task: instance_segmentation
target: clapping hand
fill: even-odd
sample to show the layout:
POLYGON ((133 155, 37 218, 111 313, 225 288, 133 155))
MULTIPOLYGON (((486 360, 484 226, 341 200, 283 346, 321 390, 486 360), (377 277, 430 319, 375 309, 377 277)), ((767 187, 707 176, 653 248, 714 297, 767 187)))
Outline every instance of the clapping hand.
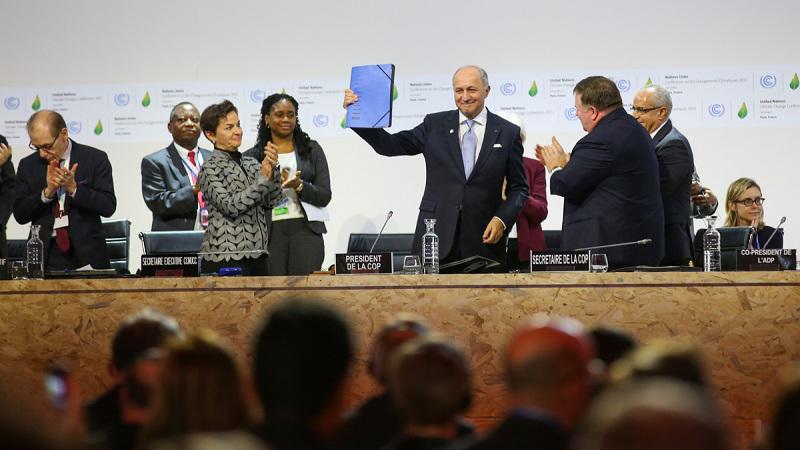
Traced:
POLYGON ((60 181, 59 177, 61 170, 58 165, 58 161, 52 160, 48 165, 47 169, 46 180, 46 186, 44 192, 45 197, 49 198, 53 198, 56 192, 60 186, 60 181))
POLYGON ((540 146, 538 143, 535 149, 536 158, 545 165, 549 172, 551 172, 557 168, 562 168, 566 166, 569 160, 569 156, 555 137, 552 137, 552 141, 551 145, 540 146))
POLYGON ((62 171, 61 176, 61 185, 65 190, 68 194, 72 195, 76 192, 77 186, 76 179, 76 175, 78 164, 75 162, 70 170, 60 169, 62 171))
POLYGON ((302 184, 301 175, 301 171, 296 171, 293 178, 289 179, 289 168, 284 168, 281 172, 281 178, 282 188, 287 189, 296 189, 302 184))
POLYGON ((270 141, 264 146, 264 158, 262 161, 262 173, 265 177, 270 178, 272 177, 272 173, 274 169, 278 163, 278 156, 277 147, 270 141))

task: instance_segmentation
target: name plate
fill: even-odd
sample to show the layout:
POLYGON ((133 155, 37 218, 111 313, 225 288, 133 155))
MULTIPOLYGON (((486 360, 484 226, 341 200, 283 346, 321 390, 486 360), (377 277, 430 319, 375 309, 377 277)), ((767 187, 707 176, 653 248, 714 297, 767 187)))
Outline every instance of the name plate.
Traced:
POLYGON ((796 270, 796 249, 743 249, 738 251, 736 259, 738 271, 768 271, 791 270, 796 270))
POLYGON ((589 272, 589 251, 571 251, 549 250, 543 251, 531 251, 530 258, 530 268, 531 272, 540 271, 580 271, 589 272))
POLYGON ((393 274, 393 260, 392 253, 385 252, 383 253, 352 253, 336 254, 336 274, 393 274))
POLYGON ((141 272, 142 276, 157 277, 195 277, 199 276, 198 255, 193 253, 186 254, 162 255, 142 255, 141 260, 141 272))

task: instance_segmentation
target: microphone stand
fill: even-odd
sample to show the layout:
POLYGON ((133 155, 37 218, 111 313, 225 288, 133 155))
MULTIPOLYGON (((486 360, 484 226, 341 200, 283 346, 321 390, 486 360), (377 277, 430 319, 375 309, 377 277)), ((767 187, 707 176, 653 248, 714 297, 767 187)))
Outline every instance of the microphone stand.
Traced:
POLYGON ((369 253, 372 253, 383 232, 385 228, 385 227, 392 216, 393 215, 393 211, 389 211, 385 220, 378 234, 369 251, 369 253))
POLYGON ((642 240, 611 244, 589 247, 575 249, 575 251, 580 251, 595 250, 611 248, 627 246, 636 245, 648 245, 652 243, 652 239, 647 238, 642 240))
POLYGON ((781 230, 782 225, 785 223, 786 219, 785 215, 784 217, 782 217, 778 225, 776 228, 765 243, 763 247, 763 248, 767 248, 767 246, 771 241, 778 231, 781 230))

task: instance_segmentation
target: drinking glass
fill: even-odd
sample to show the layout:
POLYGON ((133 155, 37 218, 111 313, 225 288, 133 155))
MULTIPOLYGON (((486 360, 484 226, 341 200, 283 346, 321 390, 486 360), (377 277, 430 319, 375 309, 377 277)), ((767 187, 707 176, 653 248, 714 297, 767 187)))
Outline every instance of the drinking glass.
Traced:
POLYGON ((25 261, 12 261, 11 271, 12 279, 17 280, 24 280, 28 279, 27 274, 28 276, 27 269, 27 265, 25 261))
POLYGON ((420 261, 418 255, 408 255, 404 257, 403 269, 403 273, 407 275, 417 275, 421 273, 420 261))
POLYGON ((592 253, 590 260, 590 272, 597 273, 602 273, 607 272, 608 268, 608 263, 606 254, 602 253, 592 253))

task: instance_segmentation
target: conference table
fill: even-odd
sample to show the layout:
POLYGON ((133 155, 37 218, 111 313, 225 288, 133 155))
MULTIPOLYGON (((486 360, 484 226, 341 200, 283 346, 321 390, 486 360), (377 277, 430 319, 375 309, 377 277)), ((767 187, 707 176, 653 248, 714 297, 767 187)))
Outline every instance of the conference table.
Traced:
POLYGON ((299 277, 232 277, 27 280, 4 281, 0 288, 0 371, 8 373, 6 381, 33 395, 41 390, 42 373, 53 359, 69 364, 88 398, 108 387, 107 365, 110 357, 110 341, 117 326, 126 316, 148 307, 176 316, 186 332, 207 328, 223 336, 246 369, 252 352, 252 340, 261 320, 277 302, 304 297, 317 298, 341 309, 351 324, 357 349, 353 367, 350 402, 354 405, 376 391, 376 385, 366 373, 369 345, 382 325, 399 312, 413 312, 427 319, 435 329, 464 347, 474 372, 475 401, 469 415, 483 430, 502 417, 507 406, 503 368, 503 350, 511 332, 522 319, 536 313, 576 317, 589 327, 602 324, 626 329, 644 343, 660 338, 684 339, 701 345, 719 398, 734 427, 738 444, 747 444, 764 421, 769 420, 781 370, 800 357, 800 272, 650 273, 552 273, 468 275, 315 275, 299 277))

